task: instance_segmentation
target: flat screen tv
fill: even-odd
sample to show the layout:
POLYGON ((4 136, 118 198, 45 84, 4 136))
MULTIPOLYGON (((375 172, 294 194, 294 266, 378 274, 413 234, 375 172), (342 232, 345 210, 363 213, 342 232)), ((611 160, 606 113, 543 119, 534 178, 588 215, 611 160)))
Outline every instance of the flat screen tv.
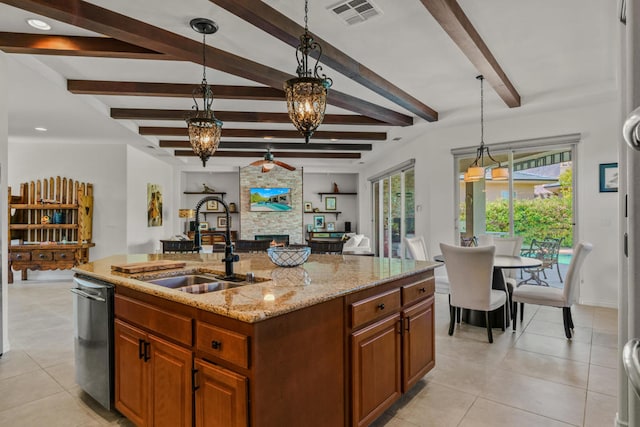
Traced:
POLYGON ((250 211, 275 212, 284 212, 292 210, 291 197, 291 188, 250 188, 250 211))

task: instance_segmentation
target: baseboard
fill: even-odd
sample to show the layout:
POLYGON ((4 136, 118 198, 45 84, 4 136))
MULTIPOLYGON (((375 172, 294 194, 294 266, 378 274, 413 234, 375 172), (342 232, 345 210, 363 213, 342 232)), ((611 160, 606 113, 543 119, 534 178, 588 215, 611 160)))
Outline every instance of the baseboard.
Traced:
POLYGON ((579 304, 583 305, 599 307, 607 308, 618 309, 618 305, 617 301, 594 301, 590 300, 580 299, 579 304))

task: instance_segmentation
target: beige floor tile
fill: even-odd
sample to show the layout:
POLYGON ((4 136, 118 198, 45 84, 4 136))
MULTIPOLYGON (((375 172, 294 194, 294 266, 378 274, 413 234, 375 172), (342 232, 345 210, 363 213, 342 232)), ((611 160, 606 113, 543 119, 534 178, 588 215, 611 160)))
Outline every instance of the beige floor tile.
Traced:
POLYGON ((439 355, 437 359, 436 366, 426 377, 428 381, 439 384, 465 392, 474 395, 478 395, 484 389, 492 374, 498 367, 486 367, 485 365, 467 361, 461 363, 459 359, 452 358, 444 355, 439 355))
POLYGON ((576 387, 587 388, 589 372, 589 364, 537 353, 516 349, 512 349, 505 358, 502 366, 508 370, 522 374, 576 387))
MULTIPOLYGON (((594 309, 590 307, 574 305, 572 308, 572 318, 575 326, 578 326, 591 328, 595 326, 594 321, 594 315, 595 317, 594 309)), ((560 308, 544 306, 540 306, 536 316, 537 319, 551 322, 563 324, 562 310, 560 308)), ((525 305, 525 309, 530 309, 532 305, 525 305)))
POLYGON ((45 398, 26 403, 1 412, 0 413, 0 425, 16 427, 27 426, 67 427, 80 426, 98 426, 99 424, 88 412, 77 405, 72 397, 65 392, 60 392, 45 398))
POLYGON ((73 359, 71 359, 59 364, 49 367, 45 368, 45 371, 55 379, 64 389, 68 390, 75 387, 77 385, 75 379, 75 367, 73 359))
POLYGON ((615 425, 615 422, 617 410, 617 399, 614 397, 589 391, 587 395, 585 417, 584 427, 594 427, 611 426, 615 425))
POLYGON ((583 421, 586 395, 586 390, 531 377, 516 373, 504 371, 496 374, 483 392, 482 397, 487 399, 567 423, 575 425, 581 425, 583 421))
POLYGON ((395 420, 407 422, 423 427, 427 427, 432 426, 436 427, 457 426, 475 399, 475 396, 450 388, 432 382, 428 382, 425 387, 404 406, 398 409, 394 417, 395 420))
MULTIPOLYGON (((524 332, 560 338, 566 338, 563 323, 556 323, 534 318, 526 328, 524 332)), ((572 334, 572 341, 579 342, 590 344, 592 340, 592 329, 587 327, 576 326, 572 334)))
POLYGON ((40 369, 40 367, 34 360, 30 358, 26 352, 19 350, 12 350, 5 353, 0 359, 0 380, 36 370, 40 369))
POLYGON ((612 396, 617 396, 617 369, 604 367, 592 364, 590 366, 589 375, 588 390, 612 396))
POLYGON ((592 344, 601 346, 606 347, 617 348, 618 341, 618 337, 617 330, 613 331, 602 330, 598 329, 594 329, 593 332, 592 344))
POLYGON ((614 369, 618 367, 618 352, 617 348, 605 347, 598 346, 596 345, 592 345, 591 350, 591 359, 590 363, 593 364, 610 368, 614 368, 614 369))
POLYGON ((559 338, 540 335, 525 332, 517 340, 515 347, 519 349, 578 361, 583 362, 589 362, 590 358, 590 345, 585 343, 576 342, 563 338, 559 338))
POLYGON ((16 376, 11 377, 0 381, 0 411, 1 411, 52 395, 63 391, 62 387, 45 372, 41 370, 37 370, 16 376))
POLYGON ((109 411, 102 406, 88 394, 81 389, 77 384, 66 391, 75 399, 75 400, 78 405, 91 413, 92 417, 102 425, 110 425, 115 422, 124 420, 125 418, 116 411, 109 411))
POLYGON ((595 309, 594 314, 593 327, 596 329, 611 331, 618 331, 618 315, 617 310, 613 309, 599 307, 595 309))
POLYGON ((534 414, 515 408, 504 405, 481 398, 478 398, 458 426, 463 427, 510 427, 514 426, 523 427, 538 427, 542 426, 551 427, 566 427, 571 425, 534 414))

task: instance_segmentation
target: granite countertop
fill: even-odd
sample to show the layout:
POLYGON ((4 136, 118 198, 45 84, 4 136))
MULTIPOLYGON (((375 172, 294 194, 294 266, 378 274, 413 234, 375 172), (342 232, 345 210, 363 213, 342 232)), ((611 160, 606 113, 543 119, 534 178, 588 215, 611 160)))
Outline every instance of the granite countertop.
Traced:
POLYGON ((235 288, 202 294, 192 294, 144 282, 151 279, 189 273, 213 273, 224 274, 223 254, 219 253, 205 254, 158 254, 116 255, 80 265, 74 268, 77 273, 184 304, 246 322, 252 323, 309 306, 360 290, 369 288, 388 281, 415 273, 431 270, 442 264, 434 262, 345 255, 311 255, 306 263, 298 267, 288 268, 278 267, 271 262, 266 254, 240 254, 240 261, 234 264, 235 274, 243 275, 252 271, 258 282, 235 288), (177 260, 186 262, 185 268, 132 274, 111 271, 111 265, 158 260, 177 260))

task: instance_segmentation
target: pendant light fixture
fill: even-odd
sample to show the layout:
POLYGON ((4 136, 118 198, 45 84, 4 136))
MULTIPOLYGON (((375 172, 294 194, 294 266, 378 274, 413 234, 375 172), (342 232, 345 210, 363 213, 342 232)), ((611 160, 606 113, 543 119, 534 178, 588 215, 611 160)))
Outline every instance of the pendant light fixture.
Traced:
POLYGON ((313 133, 322 122, 324 117, 326 107, 327 93, 332 84, 332 80, 321 73, 322 67, 318 65, 322 52, 321 46, 314 41, 308 30, 308 0, 305 0, 305 14, 304 18, 305 26, 304 32, 300 37, 300 43, 296 50, 296 56, 298 65, 297 70, 298 77, 286 81, 284 85, 289 116, 294 125, 304 136, 307 144, 313 133), (317 51, 318 55, 312 71, 309 67, 309 53, 313 51, 317 51))
POLYGON ((215 118, 212 108, 213 98, 213 94, 211 88, 208 84, 206 78, 206 46, 205 42, 207 34, 214 34, 218 29, 217 23, 205 18, 195 18, 190 21, 191 27, 197 32, 203 35, 202 50, 203 48, 203 78, 200 86, 193 91, 194 111, 186 120, 188 128, 189 141, 195 154, 202 160, 203 167, 205 167, 207 161, 215 152, 219 145, 221 134, 222 122, 215 118), (202 109, 199 109, 197 98, 202 98, 202 109))
POLYGON ((492 157, 488 148, 484 143, 484 111, 483 76, 479 75, 476 79, 480 80, 481 96, 481 143, 477 151, 476 157, 473 163, 469 167, 464 175, 464 182, 476 182, 485 177, 484 154, 486 152, 487 157, 494 162, 498 163, 498 167, 492 168, 491 175, 493 180, 505 180, 509 178, 509 172, 507 167, 502 166, 500 162, 492 157))

